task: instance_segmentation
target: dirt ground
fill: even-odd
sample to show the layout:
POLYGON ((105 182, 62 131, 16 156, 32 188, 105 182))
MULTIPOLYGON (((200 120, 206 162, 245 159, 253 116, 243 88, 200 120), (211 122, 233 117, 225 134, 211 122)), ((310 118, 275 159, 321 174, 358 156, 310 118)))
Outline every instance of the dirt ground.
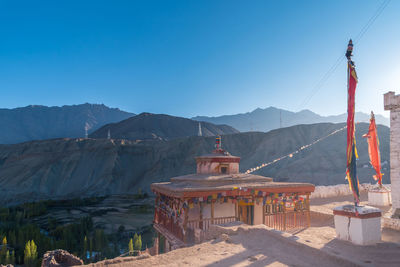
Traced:
POLYGON ((108 262, 104 261, 91 265, 96 267, 109 266, 140 266, 144 267, 151 266, 257 266, 310 266, 318 262, 319 266, 353 266, 351 263, 335 257, 321 253, 317 249, 307 246, 298 244, 296 240, 287 238, 276 232, 268 231, 267 227, 262 225, 258 226, 251 226, 243 225, 237 230, 237 234, 221 237, 211 241, 194 246, 175 250, 161 255, 150 257, 146 259, 130 261, 126 258, 121 262, 117 259, 108 262))

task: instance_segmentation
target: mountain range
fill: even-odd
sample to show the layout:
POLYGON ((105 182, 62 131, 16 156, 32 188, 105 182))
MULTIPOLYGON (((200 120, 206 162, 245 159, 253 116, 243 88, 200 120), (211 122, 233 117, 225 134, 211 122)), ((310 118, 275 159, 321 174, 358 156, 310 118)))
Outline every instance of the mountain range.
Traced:
POLYGON ((162 114, 142 113, 137 115, 116 123, 107 124, 94 132, 88 137, 95 138, 107 138, 109 132, 111 138, 116 139, 139 140, 162 140, 166 141, 178 138, 200 135, 205 136, 211 136, 237 133, 240 132, 230 126, 224 125, 216 125, 206 122, 198 122, 190 119, 162 114))
MULTIPOLYGON (((0 188, 1 202, 8 204, 49 198, 57 199, 115 194, 125 194, 136 192, 140 188, 148 193, 151 182, 166 181, 175 176, 194 173, 196 164, 194 157, 208 153, 214 148, 215 137, 192 136, 168 141, 132 141, 128 140, 69 138, 27 142, 13 145, 0 145, 0 188)), ((222 137, 223 147, 232 154, 241 157, 240 170, 243 172, 250 168, 257 166, 288 154, 342 127, 345 124, 319 123, 320 124, 300 125, 278 129, 266 133, 252 132, 229 134, 222 137)), ((289 181, 310 182, 317 185, 327 185, 344 183, 346 160, 345 152, 346 140, 346 131, 342 131, 294 155, 255 172, 257 174, 272 177, 276 181, 289 181)), ((358 174, 361 182, 373 182, 372 176, 374 171, 369 164, 367 143, 361 136, 368 131, 368 123, 356 124, 356 136, 359 155, 358 166, 358 174)), ((389 127, 378 125, 384 179, 384 183, 389 183, 389 127)))
MULTIPOLYGON (((215 117, 199 116, 191 118, 194 120, 203 121, 218 124, 224 124, 229 125, 242 132, 255 131, 260 131, 265 132, 283 127, 287 127, 300 124, 310 124, 327 122, 332 123, 337 123, 346 122, 347 118, 347 114, 343 114, 331 116, 321 116, 309 110, 303 110, 299 112, 293 112, 273 107, 269 107, 264 109, 258 108, 250 112, 232 115, 226 115, 215 117)), ((356 112, 355 116, 356 122, 369 122, 370 115, 362 112, 356 112)), ((389 119, 381 115, 376 115, 376 123, 389 126, 389 119)))
POLYGON ((85 137, 85 130, 89 133, 108 123, 117 122, 135 115, 131 113, 120 110, 116 108, 110 108, 101 104, 87 104, 74 105, 58 107, 51 107, 35 105, 12 109, 0 109, 0 125, 2 125, 2 129, 0 132, 0 143, 5 144, 17 143, 35 140, 41 140, 54 138, 71 137, 85 137))
MULTIPOLYGON (((0 144, 11 144, 36 140, 43 140, 55 138, 74 138, 85 137, 86 131, 92 138, 107 138, 109 129, 112 138, 121 138, 133 140, 169 140, 181 137, 198 135, 198 121, 202 121, 202 135, 207 136, 219 134, 228 134, 238 132, 259 131, 266 132, 275 129, 301 124, 309 124, 327 122, 338 123, 346 121, 346 114, 334 116, 321 116, 308 110, 293 112, 272 107, 264 109, 259 108, 251 112, 241 114, 212 117, 199 116, 189 119, 160 114, 144 113, 137 115, 114 108, 110 108, 104 105, 86 103, 86 104, 57 107, 52 107, 33 105, 25 107, 12 109, 0 109, 0 124, 2 128, 0 135, 0 144)), ((356 113, 356 121, 368 122, 370 115, 363 113, 356 113)), ((389 125, 389 120, 381 115, 376 115, 377 124, 389 125)))

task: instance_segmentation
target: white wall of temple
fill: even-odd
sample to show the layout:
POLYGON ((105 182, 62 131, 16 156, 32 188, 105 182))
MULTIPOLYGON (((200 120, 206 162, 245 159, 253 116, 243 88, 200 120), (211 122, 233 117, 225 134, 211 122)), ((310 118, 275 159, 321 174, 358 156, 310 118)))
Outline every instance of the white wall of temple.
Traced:
POLYGON ((256 225, 263 224, 263 204, 261 203, 257 204, 256 202, 254 205, 254 215, 253 224, 256 225))
POLYGON ((232 174, 239 173, 239 163, 234 162, 228 163, 211 162, 207 161, 197 162, 197 173, 202 174, 215 174, 220 173, 219 168, 220 170, 220 165, 227 165, 228 167, 228 171, 226 172, 232 174))
POLYGON ((230 217, 235 216, 235 204, 226 202, 228 203, 215 203, 214 206, 214 218, 226 217, 230 217))
POLYGON ((229 166, 229 173, 234 174, 239 173, 239 163, 230 163, 229 166))
POLYGON ((203 218, 211 218, 211 204, 203 204, 203 218))
POLYGON ((218 173, 218 169, 219 163, 215 163, 202 161, 197 163, 197 173, 202 174, 218 173))
MULTIPOLYGON (((188 220, 198 220, 200 217, 200 209, 199 204, 194 204, 194 207, 190 209, 189 208, 188 216, 188 220)), ((211 218, 211 204, 203 203, 202 202, 203 209, 202 214, 202 219, 211 218)))
MULTIPOLYGON (((214 218, 235 216, 235 204, 231 203, 214 203, 214 218)), ((189 209, 188 215, 188 219, 191 220, 197 220, 199 219, 200 211, 199 204, 194 204, 193 208, 189 209)), ((211 218, 211 204, 203 203, 203 219, 211 218)))

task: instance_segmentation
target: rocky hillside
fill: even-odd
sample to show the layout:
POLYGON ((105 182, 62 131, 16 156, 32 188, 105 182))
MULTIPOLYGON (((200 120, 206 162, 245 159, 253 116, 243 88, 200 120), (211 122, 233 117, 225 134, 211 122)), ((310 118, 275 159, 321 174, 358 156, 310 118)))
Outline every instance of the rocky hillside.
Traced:
MULTIPOLYGON (((263 109, 259 108, 254 111, 240 114, 219 116, 220 117, 212 117, 200 116, 191 118, 198 121, 204 121, 216 124, 227 124, 237 129, 242 132, 253 131, 261 131, 265 132, 282 127, 287 127, 300 124, 331 123, 339 123, 346 122, 347 118, 347 114, 342 114, 334 116, 321 116, 309 110, 303 110, 299 112, 293 112, 273 107, 263 109)), ((369 122, 370 115, 365 113, 357 112, 355 116, 357 122, 369 122)), ((389 126, 389 119, 378 114, 376 114, 376 120, 378 124, 389 126)))
MULTIPOLYGON (((142 113, 138 115, 116 123, 107 124, 91 134, 90 138, 107 138, 109 131, 111 137, 117 139, 140 140, 170 140, 178 138, 193 136, 197 136, 199 131, 199 122, 184 118, 161 114, 142 113)), ((238 133, 239 131, 227 125, 216 125, 206 122, 200 122, 201 126, 202 136, 211 136, 238 133)))
MULTIPOLYGON (((194 157, 212 151, 215 139, 212 137, 200 137, 194 136, 170 141, 150 142, 98 139, 60 139, 29 142, 13 145, 0 145, 0 193, 2 202, 20 202, 46 198, 59 198, 80 197, 96 195, 121 194, 136 192, 139 187, 148 192, 151 182, 165 181, 174 176, 195 172, 195 162, 194 157)), ((240 167, 242 171, 287 154, 343 126, 343 124, 325 124, 300 125, 262 133, 258 132, 240 133, 223 136, 222 145, 234 155, 242 157, 240 167)), ((309 182, 320 185, 343 184, 345 175, 345 149, 346 143, 345 130, 289 158, 256 172, 258 174, 272 177, 277 181, 296 181, 309 182)), ((357 164, 361 182, 371 182, 373 171, 368 165, 367 144, 360 136, 367 132, 368 124, 357 124, 357 141, 360 158, 357 164)), ((384 126, 378 126, 383 162, 384 183, 389 183, 389 129, 384 126)))
POLYGON ((2 125, 2 129, 0 132, 0 144, 6 144, 19 143, 34 140, 39 140, 68 137, 72 138, 85 136, 85 127, 89 133, 108 123, 120 121, 133 116, 134 114, 122 111, 116 108, 110 108, 104 105, 92 104, 77 105, 57 107, 37 106, 30 106, 12 109, 0 109, 0 125, 2 125))

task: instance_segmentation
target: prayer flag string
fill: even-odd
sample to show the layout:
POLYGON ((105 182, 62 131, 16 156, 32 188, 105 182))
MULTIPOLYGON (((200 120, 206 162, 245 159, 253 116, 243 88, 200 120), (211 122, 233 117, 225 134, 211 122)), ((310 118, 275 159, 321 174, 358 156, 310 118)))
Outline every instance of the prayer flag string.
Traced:
POLYGON ((249 174, 254 172, 262 168, 266 167, 275 163, 281 160, 289 157, 290 158, 291 158, 296 154, 305 149, 310 147, 323 140, 329 137, 346 129, 347 127, 348 126, 343 126, 345 127, 340 128, 325 136, 316 140, 309 144, 301 146, 299 149, 286 155, 275 159, 269 162, 264 163, 256 167, 248 169, 245 173, 249 174))

